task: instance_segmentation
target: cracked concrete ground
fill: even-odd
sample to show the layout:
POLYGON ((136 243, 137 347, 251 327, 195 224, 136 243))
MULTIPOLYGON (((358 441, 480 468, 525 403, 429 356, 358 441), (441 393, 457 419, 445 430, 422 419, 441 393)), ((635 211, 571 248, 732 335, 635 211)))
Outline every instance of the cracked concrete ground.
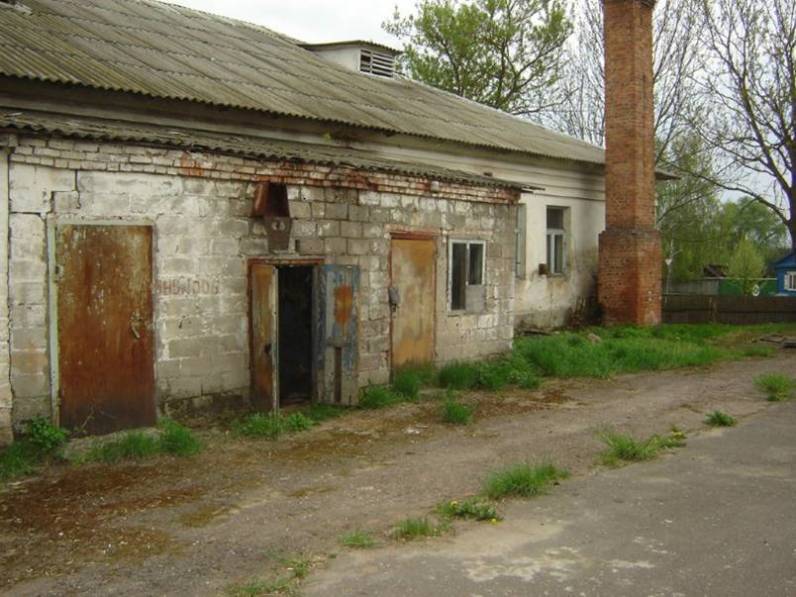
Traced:
POLYGON ((777 405, 736 428, 710 431, 689 442, 686 448, 655 461, 590 475, 566 482, 538 500, 511 503, 503 524, 474 526, 447 541, 431 541, 419 545, 345 554, 306 586, 306 595, 457 596, 562 595, 593 596, 647 595, 796 596, 796 402, 777 405))

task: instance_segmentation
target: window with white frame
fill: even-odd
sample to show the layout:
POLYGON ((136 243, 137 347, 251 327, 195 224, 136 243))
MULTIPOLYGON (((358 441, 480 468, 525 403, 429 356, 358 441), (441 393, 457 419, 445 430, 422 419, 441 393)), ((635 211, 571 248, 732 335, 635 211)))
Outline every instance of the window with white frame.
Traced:
POLYGON ((565 228, 566 212, 566 208, 552 207, 547 207, 547 214, 546 250, 547 262, 546 260, 548 274, 555 275, 565 274, 566 269, 566 232, 565 228))
POLYGON ((796 291, 796 271, 786 271, 784 278, 784 289, 788 291, 796 291))
POLYGON ((449 307, 451 311, 479 311, 483 310, 485 303, 485 242, 478 241, 452 240, 449 245, 449 277, 450 299, 449 307))

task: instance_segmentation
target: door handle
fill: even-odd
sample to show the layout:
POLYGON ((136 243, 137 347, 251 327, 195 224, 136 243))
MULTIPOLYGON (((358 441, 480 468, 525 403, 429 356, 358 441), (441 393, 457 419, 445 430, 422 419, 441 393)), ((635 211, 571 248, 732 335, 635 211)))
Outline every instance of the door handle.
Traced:
POLYGON ((272 344, 270 343, 266 343, 264 346, 264 351, 265 355, 270 356, 271 354, 272 348, 272 344))
POLYGON ((130 318, 130 330, 137 341, 141 338, 140 333, 138 329, 138 326, 140 322, 140 317, 137 313, 133 313, 130 318))

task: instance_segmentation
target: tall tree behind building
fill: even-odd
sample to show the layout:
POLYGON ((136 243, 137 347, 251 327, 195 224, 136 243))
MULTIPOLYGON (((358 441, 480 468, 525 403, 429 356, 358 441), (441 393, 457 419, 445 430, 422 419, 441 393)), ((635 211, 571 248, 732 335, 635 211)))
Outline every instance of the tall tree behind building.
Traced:
MULTIPOLYGON (((700 0, 658 0, 654 14, 654 50, 655 130, 657 149, 656 160, 659 166, 665 162, 672 142, 690 129, 690 116, 699 106, 698 90, 694 84, 694 79, 702 70, 704 55, 700 47, 701 9, 700 0)), ((567 100, 552 117, 551 123, 564 132, 598 145, 604 145, 604 57, 603 0, 581 0, 577 5, 575 16, 575 35, 567 50, 568 57, 561 81, 567 100)))
POLYGON ((700 131, 710 146, 716 149, 721 159, 721 167, 712 181, 727 190, 748 196, 772 212, 789 231, 791 249, 796 250, 796 4, 791 0, 701 0, 705 20, 705 42, 712 58, 707 62, 711 72, 702 82, 703 102, 711 109, 704 111, 704 117, 694 121, 694 128, 700 131))
POLYGON ((542 114, 562 102, 559 81, 564 45, 572 30, 563 0, 422 0, 416 4, 416 14, 405 16, 396 12, 392 20, 384 23, 383 28, 405 42, 402 65, 409 76, 433 86, 515 115, 529 116, 542 114))

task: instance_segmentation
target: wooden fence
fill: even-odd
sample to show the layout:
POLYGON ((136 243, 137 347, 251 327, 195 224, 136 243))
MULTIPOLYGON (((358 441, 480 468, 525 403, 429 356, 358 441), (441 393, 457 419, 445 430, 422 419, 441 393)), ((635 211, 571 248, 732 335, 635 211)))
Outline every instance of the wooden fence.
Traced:
POLYGON ((792 297, 709 296, 689 295, 665 295, 663 303, 663 319, 665 323, 706 323, 749 324, 796 322, 796 298, 792 297))

